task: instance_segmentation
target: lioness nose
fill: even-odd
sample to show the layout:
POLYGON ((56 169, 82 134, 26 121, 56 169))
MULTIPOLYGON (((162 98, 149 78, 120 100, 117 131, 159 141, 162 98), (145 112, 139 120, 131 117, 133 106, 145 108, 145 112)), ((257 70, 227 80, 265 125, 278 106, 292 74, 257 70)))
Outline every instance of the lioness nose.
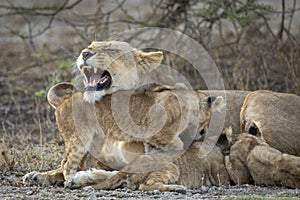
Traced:
POLYGON ((89 58, 94 55, 94 53, 87 51, 86 51, 82 52, 82 54, 83 60, 87 60, 89 58))

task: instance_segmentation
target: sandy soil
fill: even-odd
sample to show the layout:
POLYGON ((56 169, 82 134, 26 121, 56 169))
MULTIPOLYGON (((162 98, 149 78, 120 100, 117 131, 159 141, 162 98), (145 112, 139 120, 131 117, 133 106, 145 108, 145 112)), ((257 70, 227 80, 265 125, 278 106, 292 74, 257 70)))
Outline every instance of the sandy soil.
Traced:
POLYGON ((296 199, 300 199, 300 191, 297 189, 289 189, 274 187, 260 187, 252 185, 235 186, 227 187, 203 187, 198 190, 189 190, 185 193, 150 191, 152 192, 134 191, 126 189, 108 190, 95 190, 91 187, 86 187, 82 189, 71 190, 60 187, 55 187, 27 186, 23 185, 21 181, 22 173, 18 174, 2 174, 0 182, 0 199, 265 199, 267 198, 272 199, 276 198, 285 199, 295 198, 296 199))

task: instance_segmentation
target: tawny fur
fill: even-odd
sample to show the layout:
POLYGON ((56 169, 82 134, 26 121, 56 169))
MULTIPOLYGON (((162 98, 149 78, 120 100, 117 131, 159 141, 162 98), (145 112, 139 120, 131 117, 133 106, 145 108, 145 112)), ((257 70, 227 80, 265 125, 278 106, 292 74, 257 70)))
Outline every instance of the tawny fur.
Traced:
MULTIPOLYGON (((83 82, 89 81, 84 73, 84 68, 89 67, 96 68, 102 72, 106 70, 111 74, 111 85, 103 90, 99 91, 85 91, 82 99, 82 93, 73 94, 58 96, 52 95, 57 92, 54 87, 49 92, 48 98, 50 104, 56 108, 56 117, 59 129, 65 141, 66 146, 66 150, 64 158, 61 163, 61 168, 50 172, 39 173, 37 172, 31 172, 24 177, 24 182, 43 184, 61 184, 63 181, 67 187, 71 184, 75 174, 78 170, 86 170, 90 167, 94 167, 107 170, 116 169, 120 169, 127 163, 131 162, 145 150, 150 151, 160 151, 181 150, 188 147, 197 133, 195 131, 190 136, 189 126, 199 126, 199 130, 206 129, 209 121, 210 111, 206 100, 198 102, 198 98, 203 99, 205 95, 195 92, 179 91, 181 97, 177 98, 176 94, 165 91, 165 87, 155 90, 162 93, 158 99, 151 93, 140 92, 133 96, 133 100, 134 104, 130 106, 129 112, 134 116, 133 122, 138 125, 147 125, 166 111, 166 121, 160 132, 155 134, 146 140, 131 136, 122 132, 112 118, 110 107, 111 100, 109 96, 101 100, 100 104, 96 103, 100 108, 95 111, 93 103, 106 95, 122 90, 133 90, 143 86, 145 79, 151 81, 153 77, 149 78, 150 72, 159 65, 163 57, 162 52, 143 52, 133 48, 127 43, 115 41, 110 41, 106 42, 92 42, 92 44, 82 51, 76 62, 78 68, 81 72, 83 82), (193 114, 193 106, 199 107, 205 110, 198 115, 193 114), (190 120, 190 115, 199 121, 197 121, 189 124, 190 120), (85 57, 83 56, 88 52, 89 56, 85 57), (152 107, 155 103, 159 107, 152 107), (184 116, 180 121, 179 116, 184 116), (102 120, 102 125, 97 123, 102 120), (180 133, 183 139, 179 138, 180 133), (161 106, 164 110, 159 110, 161 106), (186 115, 181 115, 184 113, 189 113, 186 115), (144 147, 146 143, 149 147, 144 147), (102 145, 102 149, 97 148, 102 145), (150 111, 151 116, 147 115, 150 111), (105 138, 102 136, 105 132, 105 138)), ((87 174, 80 173, 86 181, 100 181, 105 175, 110 176, 114 173, 106 173, 99 179, 88 176, 99 172, 87 170, 87 174)), ((61 83, 62 89, 70 89, 70 84, 61 83)), ((151 91, 147 86, 141 91, 151 91)), ((175 180, 173 177, 171 182, 175 181, 177 176, 175 172, 175 180)), ((218 98, 216 105, 223 99, 218 98)), ((131 124, 127 124, 127 128, 131 129, 131 124)), ((117 109, 118 112, 124 108, 121 107, 117 109)), ((133 130, 133 134, 140 134, 133 130)), ((122 99, 124 95, 119 96, 122 99)), ((148 185, 150 190, 152 186, 148 185)), ((123 94, 127 92, 119 92, 123 94)))
MULTIPOLYGON (((47 172, 32 172, 24 176, 24 182, 40 184, 64 184, 69 187, 77 187, 96 184, 95 188, 111 189, 124 186, 135 189, 148 190, 158 189, 163 191, 176 190, 183 190, 187 187, 196 188, 205 185, 226 185, 230 181, 224 166, 222 151, 231 145, 231 140, 223 141, 219 137, 221 131, 231 138, 239 137, 230 150, 230 155, 225 159, 226 166, 232 180, 237 184, 248 183, 254 180, 257 184, 268 185, 281 185, 289 187, 299 187, 299 157, 283 154, 281 152, 299 156, 300 149, 299 124, 299 115, 300 101, 298 96, 267 91, 248 92, 242 91, 206 91, 196 92, 168 86, 143 87, 132 96, 131 92, 121 90, 134 90, 140 88, 150 72, 159 65, 163 57, 162 52, 152 52, 146 53, 133 48, 129 44, 115 41, 107 42, 94 42, 84 50, 92 53, 88 59, 83 59, 83 53, 78 57, 77 62, 78 69, 84 74, 82 68, 86 66, 109 72, 112 79, 111 86, 100 91, 87 91, 83 93, 63 94, 57 98, 49 93, 49 103, 56 108, 56 117, 59 129, 65 141, 66 147, 65 155, 61 163, 61 168, 47 172), (116 99, 121 99, 127 96, 131 96, 128 112, 133 116, 131 123, 125 120, 121 127, 126 129, 127 133, 120 129, 113 117, 111 108, 112 98, 109 94, 115 95, 116 99), (218 123, 223 123, 221 115, 211 115, 211 111, 205 99, 209 94, 226 97, 226 108, 221 112, 226 112, 224 126, 218 130, 218 123), (140 129, 132 128, 132 122, 141 127, 147 127, 152 121, 160 116, 166 112, 166 120, 159 132, 150 137, 142 138, 140 129), (218 144, 222 149, 216 147, 212 148, 209 143, 192 141, 202 139, 201 130, 206 130, 211 119, 210 133, 204 137, 211 137, 215 141, 219 139, 218 144), (241 131, 257 135, 255 136, 237 136, 239 123, 241 123, 241 131), (165 157, 171 155, 178 151, 178 160, 165 157), (159 167, 153 171, 152 166, 146 164, 154 161, 159 167), (199 126, 199 132, 190 134, 193 126, 199 126), (130 173, 138 169, 142 173, 130 173), (200 111, 192 109, 200 106, 200 111), (194 116, 192 111, 200 115, 194 116), (152 154, 145 155, 145 151, 152 154), (87 170, 94 167, 96 170, 87 170), (94 105, 93 103, 102 99, 94 105), (116 169, 122 171, 112 171, 116 169)), ((62 83, 63 89, 71 89, 73 85, 62 83)), ((151 127, 144 132, 152 133, 151 127)), ((122 111, 122 105, 115 110, 122 111)))
POLYGON ((241 132, 256 132, 263 137, 267 144, 283 153, 300 156, 300 108, 300 97, 294 94, 290 94, 280 93, 269 91, 256 91, 248 94, 246 98, 242 107, 240 115, 241 121, 241 132))
MULTIPOLYGON (((66 187, 77 187, 89 184, 102 182, 106 178, 110 178, 115 173, 108 173, 89 171, 76 175, 77 171, 93 167, 100 169, 104 166, 115 169, 120 169, 133 161, 138 162, 146 157, 139 157, 144 151, 144 144, 138 141, 146 142, 158 148, 163 148, 167 146, 185 130, 189 130, 189 123, 181 127, 178 124, 182 123, 181 115, 185 116, 185 106, 180 104, 175 95, 188 99, 192 96, 197 97, 197 103, 200 109, 196 117, 199 128, 206 128, 209 122, 211 109, 215 106, 213 101, 211 106, 208 102, 207 96, 199 92, 183 90, 176 90, 172 91, 162 90, 159 92, 154 92, 140 91, 136 92, 122 91, 115 93, 125 97, 127 93, 131 93, 130 108, 129 110, 134 122, 140 125, 147 125, 150 119, 147 114, 153 104, 159 102, 164 109, 167 117, 166 123, 158 133, 145 139, 126 134, 119 128, 114 119, 111 109, 112 95, 108 95, 100 101, 94 104, 90 104, 83 101, 82 93, 67 94, 61 97, 60 105, 55 105, 56 109, 56 119, 61 133, 66 143, 66 151, 65 156, 62 162, 62 168, 57 170, 57 174, 52 174, 33 172, 24 177, 24 181, 41 184, 42 180, 44 184, 51 183, 61 183, 63 180, 58 180, 54 177, 64 178, 66 187), (110 147, 116 147, 115 152, 106 150, 110 147), (105 137, 102 137, 100 130, 104 133, 105 137), (102 149, 96 148, 102 145, 102 149), (79 177, 79 181, 75 179, 79 177), (103 162, 96 162, 100 160, 103 162)), ((166 168, 162 168, 158 165, 158 169, 150 173, 146 171, 147 177, 140 185, 140 189, 147 190, 157 189, 164 190, 179 190, 183 189, 185 185, 192 188, 204 185, 210 185, 229 184, 228 176, 223 163, 223 156, 219 150, 218 159, 212 154, 202 158, 196 159, 195 165, 189 166, 191 160, 186 162, 184 160, 198 153, 205 155, 206 149, 196 148, 194 144, 184 155, 182 158, 172 164, 173 160, 168 160, 166 168), (154 182, 156 175, 162 178, 166 176, 166 180, 162 182, 158 181, 154 182), (194 171, 194 176, 189 176, 185 177, 190 169, 194 171), (217 164, 211 166, 212 161, 217 164), (195 153, 188 153, 191 151, 195 153)), ((191 139, 190 144, 195 136, 191 136, 189 132, 186 132, 191 139)), ((144 171, 146 169, 138 169, 144 171)))
POLYGON ((194 189, 199 188, 202 186, 214 186, 229 185, 230 179, 224 165, 224 158, 220 148, 216 146, 212 148, 205 143, 201 142, 194 142, 187 150, 172 163, 169 162, 163 163, 167 160, 165 156, 171 157, 174 152, 167 155, 153 154, 155 155, 144 155, 140 157, 134 162, 127 166, 120 172, 103 182, 94 186, 97 189, 114 189, 120 187, 126 187, 131 189, 150 190, 158 189, 162 191, 169 191, 174 190, 179 191, 187 188, 194 189), (154 161, 160 165, 164 164, 163 168, 147 173, 129 173, 126 171, 134 171, 130 168, 136 168, 144 163, 145 168, 147 168, 149 160, 154 161))
MULTIPOLYGON (((140 125, 148 125, 152 118, 158 118, 155 115, 150 117, 146 114, 153 109, 152 105, 155 103, 167 110, 167 116, 166 124, 160 132, 151 137, 146 141, 126 134, 117 134, 122 132, 113 121, 109 107, 110 101, 109 97, 102 101, 100 108, 95 111, 93 106, 87 102, 93 103, 108 94, 114 93, 121 90, 131 90, 142 87, 142 91, 149 91, 148 86, 143 86, 145 79, 144 75, 147 74, 146 78, 149 78, 149 73, 159 65, 163 57, 162 52, 159 51, 146 53, 133 48, 127 43, 115 41, 109 41, 107 42, 92 42, 92 44, 82 51, 76 62, 78 69, 81 73, 83 82, 89 81, 84 74, 84 67, 89 67, 96 68, 102 72, 106 70, 110 73, 112 82, 110 86, 101 91, 85 91, 83 99, 80 92, 74 95, 75 102, 72 102, 72 95, 63 95, 58 98, 53 94, 60 91, 55 91, 55 87, 50 90, 48 97, 49 103, 56 108, 56 118, 61 133, 65 141, 66 146, 66 150, 64 158, 61 163, 61 168, 50 172, 39 173, 37 172, 31 172, 24 177, 24 182, 43 184, 70 184, 75 173, 79 170, 86 170, 91 167, 107 170, 120 169, 127 163, 132 161, 146 150, 151 151, 161 151, 186 148, 196 135, 184 134, 181 141, 178 136, 182 131, 189 132, 188 126, 199 126, 199 130, 207 128, 210 112, 204 112, 198 116, 200 121, 195 124, 186 124, 190 121, 189 115, 193 115, 190 111, 192 106, 209 107, 206 101, 198 102, 198 95, 202 100, 203 95, 194 92, 186 98, 178 98, 173 94, 169 95, 166 91, 162 98, 155 99, 150 92, 148 97, 143 97, 144 93, 133 96, 136 105, 131 105, 130 113, 134 116, 133 123, 140 125), (196 97, 195 105, 188 105, 192 102, 191 96, 196 97), (99 123, 106 126, 99 127, 96 113, 100 115, 99 123), (83 52, 91 53, 88 58, 84 58, 83 52), (106 134, 106 138, 100 137, 103 132, 106 134), (184 116, 182 120, 178 120, 178 116, 184 116), (178 123, 183 120, 186 123, 178 123), (97 148, 102 145, 102 149, 97 148), (88 152, 93 152, 93 156, 88 152), (149 147, 145 148, 146 143, 149 147), (138 107, 138 111, 134 110, 138 107)), ((70 84, 60 84, 65 89, 70 89, 70 84)), ((87 176, 84 178, 89 177, 89 181, 101 181, 87 176)), ((165 90, 165 86, 155 91, 158 92, 165 90)), ((88 171, 92 175, 99 171, 88 171)), ((162 113, 161 112, 149 112, 157 115, 162 113)), ((150 82, 154 80, 152 75, 150 82)), ((155 111, 160 109, 153 107, 155 111)), ((107 173, 103 175, 111 176, 107 173)))
POLYGON ((253 182, 258 185, 279 186, 294 188, 300 188, 300 157, 295 156, 283 153, 274 148, 270 147, 263 139, 249 134, 244 133, 237 136, 237 140, 231 148, 229 156, 226 156, 225 161, 226 168, 229 173, 232 180, 237 184, 243 184, 253 182))
MULTIPOLYGON (((233 90, 199 90, 207 95, 216 96, 222 96, 226 105, 225 108, 218 112, 212 114, 211 119, 210 127, 211 135, 216 135, 220 137, 217 137, 218 141, 215 141, 220 148, 221 148, 223 152, 227 152, 229 147, 230 147, 231 143, 226 136, 226 132, 228 128, 231 128, 231 133, 235 134, 239 133, 240 127, 240 111, 244 101, 249 91, 233 90), (218 127, 222 127, 221 131, 218 127)), ((231 135, 232 138, 235 135, 231 135)))

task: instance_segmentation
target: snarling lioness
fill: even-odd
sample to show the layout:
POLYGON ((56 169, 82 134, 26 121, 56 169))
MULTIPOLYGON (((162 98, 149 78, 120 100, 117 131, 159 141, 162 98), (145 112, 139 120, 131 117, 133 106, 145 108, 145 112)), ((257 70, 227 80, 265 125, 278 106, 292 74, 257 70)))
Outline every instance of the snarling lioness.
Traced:
POLYGON ((77 65, 83 77, 84 87, 84 92, 78 92, 61 96, 56 93, 63 89, 73 89, 72 85, 63 83, 53 87, 48 94, 49 103, 56 108, 56 118, 59 129, 66 143, 66 152, 60 168, 52 171, 42 173, 36 172, 31 172, 24 177, 24 182, 43 184, 64 184, 68 187, 77 187, 92 184, 96 184, 119 173, 111 169, 122 170, 127 173, 139 172, 145 175, 144 179, 138 179, 139 188, 145 190, 182 190, 186 187, 195 188, 204 185, 220 185, 229 183, 229 178, 224 166, 222 153, 218 147, 210 148, 203 146, 201 142, 193 141, 201 138, 200 134, 206 131, 210 120, 211 113, 223 107, 223 100, 222 96, 212 97, 200 92, 181 89, 170 90, 164 87, 140 89, 140 78, 160 64, 162 57, 162 52, 152 52, 146 53, 132 48, 127 43, 117 42, 93 42, 89 47, 83 50, 77 61, 77 65), (194 161, 194 156, 198 157, 193 165, 189 165, 194 161), (94 166, 96 170, 86 170, 94 166))
POLYGON ((77 67, 83 77, 84 87, 85 87, 84 98, 86 102, 93 102, 108 94, 121 90, 132 90, 136 89, 142 85, 141 81, 154 69, 160 64, 163 58, 163 54, 161 51, 151 52, 144 52, 131 47, 128 43, 116 41, 100 42, 95 41, 82 51, 76 62, 77 67))

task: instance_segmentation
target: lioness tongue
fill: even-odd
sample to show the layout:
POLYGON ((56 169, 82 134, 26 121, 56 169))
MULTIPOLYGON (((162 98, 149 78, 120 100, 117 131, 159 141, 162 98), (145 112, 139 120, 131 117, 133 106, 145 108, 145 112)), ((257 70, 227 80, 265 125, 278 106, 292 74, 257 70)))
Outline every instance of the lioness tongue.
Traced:
POLYGON ((100 80, 101 82, 101 79, 99 75, 95 74, 94 74, 90 76, 90 79, 88 84, 91 86, 95 87, 100 80))

